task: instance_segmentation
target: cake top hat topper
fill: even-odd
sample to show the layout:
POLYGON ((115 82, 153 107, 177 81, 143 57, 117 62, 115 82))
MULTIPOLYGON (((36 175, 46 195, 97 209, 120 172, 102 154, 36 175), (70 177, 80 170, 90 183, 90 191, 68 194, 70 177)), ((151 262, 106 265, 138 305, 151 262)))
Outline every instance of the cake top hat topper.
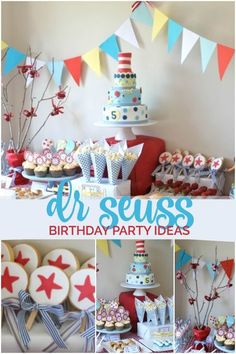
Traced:
POLYGON ((145 241, 143 240, 137 240, 136 243, 136 253, 141 254, 145 254, 145 241))
POLYGON ((126 52, 120 52, 118 55, 118 72, 121 73, 130 73, 132 72, 131 65, 131 61, 132 53, 126 52))

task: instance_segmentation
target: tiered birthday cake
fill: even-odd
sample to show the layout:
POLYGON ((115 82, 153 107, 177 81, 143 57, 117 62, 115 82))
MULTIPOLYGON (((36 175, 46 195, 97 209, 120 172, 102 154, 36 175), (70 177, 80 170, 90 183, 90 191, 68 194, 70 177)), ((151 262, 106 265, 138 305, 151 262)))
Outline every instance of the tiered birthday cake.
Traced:
POLYGON ((108 103, 103 109, 103 121, 113 124, 126 123, 144 123, 148 121, 147 106, 142 104, 141 105, 141 100, 142 88, 136 88, 136 74, 132 72, 131 65, 131 53, 119 53, 118 58, 119 59, 118 66, 118 71, 114 75, 114 82, 115 86, 108 92, 108 103))
POLYGON ((153 284, 155 283, 155 279, 154 274, 151 270, 151 265, 149 261, 148 263, 148 255, 145 251, 144 242, 146 242, 142 240, 138 240, 137 242, 136 240, 136 251, 134 254, 134 259, 133 263, 130 264, 130 269, 128 273, 126 275, 126 283, 132 285, 144 286, 148 286, 153 284))

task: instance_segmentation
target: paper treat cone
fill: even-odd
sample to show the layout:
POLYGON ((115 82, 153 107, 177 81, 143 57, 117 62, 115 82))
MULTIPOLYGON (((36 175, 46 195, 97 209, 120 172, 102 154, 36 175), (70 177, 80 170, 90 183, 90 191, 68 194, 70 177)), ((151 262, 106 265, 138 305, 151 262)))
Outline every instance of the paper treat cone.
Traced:
POLYGON ((145 312, 144 303, 138 299, 136 297, 135 300, 135 307, 137 315, 139 322, 141 322, 142 323, 144 319, 145 312))
POLYGON ((109 146, 106 141, 103 140, 91 145, 91 156, 92 162, 94 169, 94 173, 96 182, 101 183, 102 178, 106 167, 106 152, 109 148, 109 146))
POLYGON ((90 146, 88 145, 81 145, 78 150, 77 157, 78 162, 82 170, 83 175, 85 179, 87 182, 90 181, 90 170, 92 162, 91 159, 90 150, 90 146))
POLYGON ((127 180, 135 165, 142 151, 143 145, 144 144, 140 144, 133 147, 126 149, 126 151, 124 153, 124 158, 122 162, 122 178, 123 180, 127 180))
POLYGON ((173 323, 173 300, 170 298, 168 298, 167 301, 167 305, 169 320, 170 323, 173 323))
POLYGON ((164 325, 166 321, 166 302, 164 298, 160 295, 156 300, 155 298, 155 302, 157 307, 157 313, 160 320, 161 325, 164 325))
POLYGON ((156 302, 150 301, 144 301, 144 307, 146 311, 147 315, 147 322, 152 322, 152 324, 157 325, 158 325, 158 318, 157 311, 157 307, 155 303, 156 302))
POLYGON ((113 185, 117 184, 117 181, 121 167, 123 158, 123 153, 120 144, 114 144, 107 153, 106 155, 106 159, 108 174, 109 183, 113 185))

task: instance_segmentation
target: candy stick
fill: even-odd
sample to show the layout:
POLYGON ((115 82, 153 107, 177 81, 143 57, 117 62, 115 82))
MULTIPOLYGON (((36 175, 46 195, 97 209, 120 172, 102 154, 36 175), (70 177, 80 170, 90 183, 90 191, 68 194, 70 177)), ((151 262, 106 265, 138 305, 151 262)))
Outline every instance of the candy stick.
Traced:
POLYGON ((48 265, 55 266, 59 268, 65 272, 68 277, 69 277, 80 268, 80 264, 79 261, 75 255, 70 251, 66 249, 55 249, 46 254, 43 260, 42 265, 48 265))
MULTIPOLYGON (((29 282, 29 292, 32 298, 37 304, 46 305, 57 305, 62 303, 66 298, 68 294, 69 290, 69 282, 67 277, 65 273, 60 269, 56 267, 52 266, 43 266, 38 268, 31 274, 29 282)), ((38 312, 39 311, 35 310, 31 312, 26 324, 26 327, 29 331, 31 329, 38 312)))

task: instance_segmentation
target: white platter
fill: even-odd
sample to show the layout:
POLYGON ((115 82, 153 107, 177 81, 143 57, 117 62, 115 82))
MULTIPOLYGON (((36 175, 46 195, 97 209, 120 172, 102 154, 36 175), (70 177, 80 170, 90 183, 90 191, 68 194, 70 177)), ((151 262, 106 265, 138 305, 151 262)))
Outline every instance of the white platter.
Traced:
MULTIPOLYGON (((140 349, 140 353, 149 353, 153 352, 140 342, 133 338, 127 338, 127 339, 121 340, 118 342, 124 341, 124 342, 128 340, 129 339, 132 339, 135 343, 140 349)), ((110 346, 110 342, 105 342, 103 345, 104 348, 107 352, 112 353, 118 353, 110 346)))

